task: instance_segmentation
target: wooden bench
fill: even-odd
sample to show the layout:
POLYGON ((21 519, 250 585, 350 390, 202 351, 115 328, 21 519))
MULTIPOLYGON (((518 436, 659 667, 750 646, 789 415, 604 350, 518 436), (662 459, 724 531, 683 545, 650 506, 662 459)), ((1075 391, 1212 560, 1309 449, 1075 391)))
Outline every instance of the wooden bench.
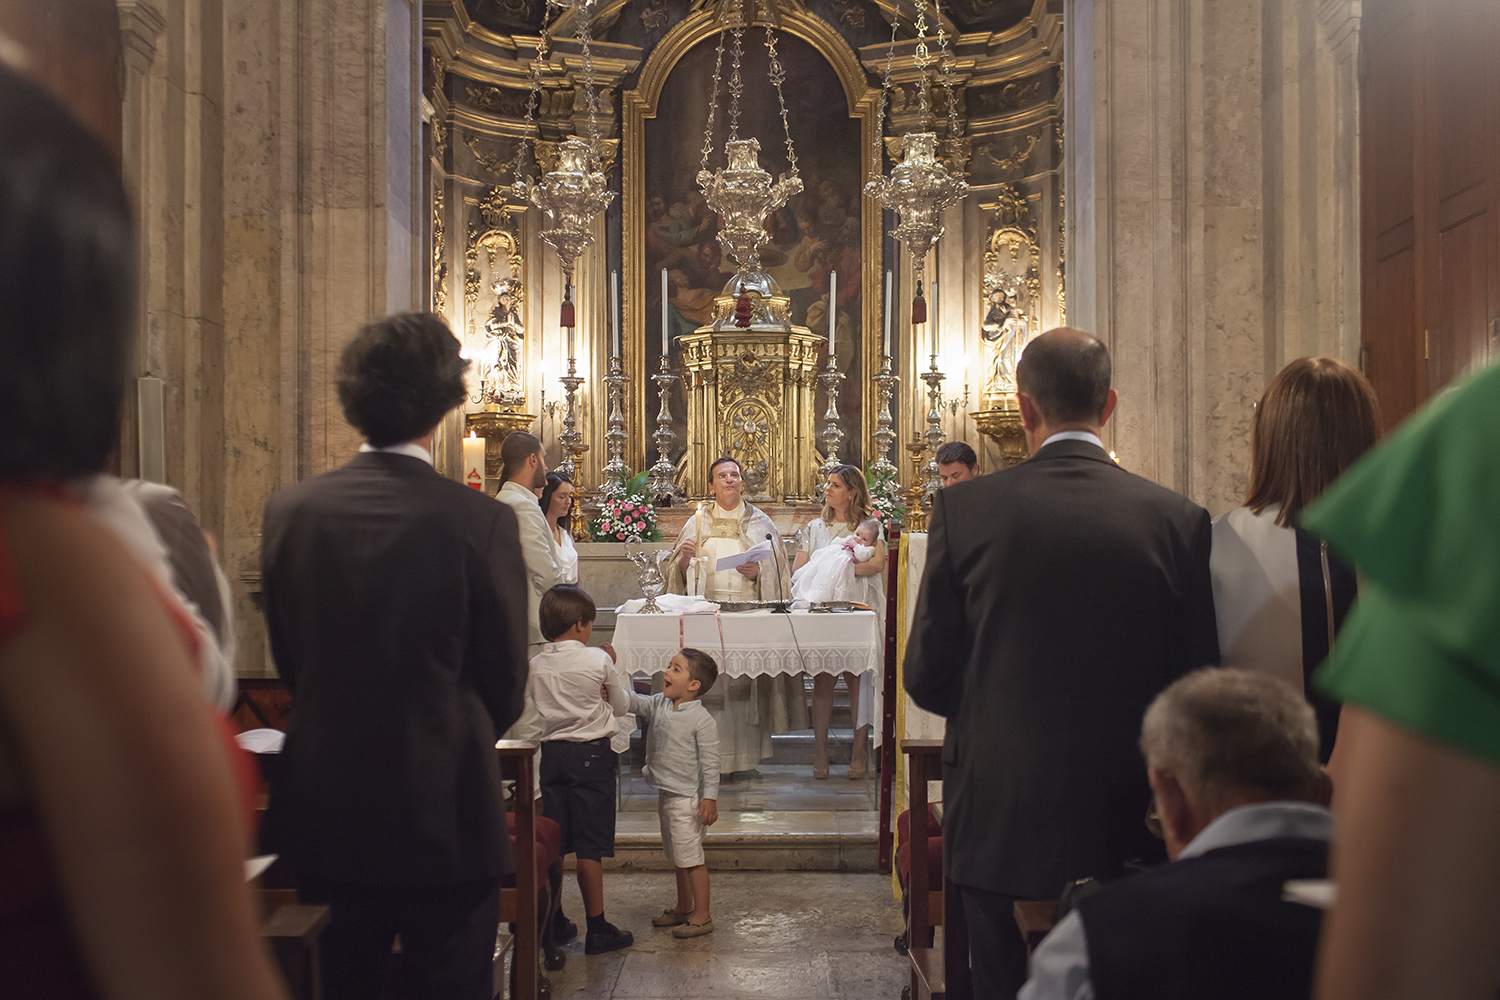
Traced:
POLYGON ((924 842, 928 807, 928 782, 942 779, 941 740, 903 740, 900 747, 906 756, 912 844, 906 893, 908 914, 907 931, 910 984, 902 993, 914 1000, 968 1000, 972 996, 967 929, 958 896, 944 876, 941 891, 931 891, 928 853, 924 842), (941 950, 925 946, 932 927, 943 926, 943 944, 941 950))
MULTIPOLYGON (((493 997, 502 997, 506 983, 504 968, 505 953, 513 948, 515 959, 512 964, 511 995, 516 1000, 539 1000, 543 995, 539 961, 539 931, 538 922, 539 877, 535 830, 536 811, 533 793, 539 744, 534 741, 500 740, 496 745, 503 780, 515 781, 514 809, 515 821, 513 845, 515 868, 515 886, 502 888, 500 895, 501 923, 514 926, 514 935, 503 935, 497 945, 494 958, 493 997)), ((544 992, 550 997, 550 987, 544 992)))

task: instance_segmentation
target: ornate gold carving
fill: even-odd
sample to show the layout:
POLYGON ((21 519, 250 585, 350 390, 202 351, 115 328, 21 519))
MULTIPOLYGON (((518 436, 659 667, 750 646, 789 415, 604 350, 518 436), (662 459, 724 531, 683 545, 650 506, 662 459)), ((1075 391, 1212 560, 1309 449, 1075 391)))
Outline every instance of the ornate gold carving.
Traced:
POLYGON ((1021 145, 1012 153, 1003 157, 996 154, 996 147, 999 141, 980 144, 974 148, 975 155, 983 157, 1007 173, 1021 169, 1028 160, 1041 138, 1041 133, 1037 132, 1026 136, 1021 145))
POLYGON ((833 7, 839 17, 839 22, 856 29, 864 29, 866 22, 866 10, 855 0, 833 0, 833 7))
POLYGON ((528 431, 537 418, 533 415, 522 412, 516 407, 501 408, 490 404, 483 411, 466 414, 466 428, 485 440, 485 477, 499 479, 501 470, 501 447, 507 434, 528 431))
MULTIPOLYGON (((538 165, 543 174, 551 172, 556 169, 558 161, 558 148, 561 143, 539 139, 535 144, 535 154, 538 165)), ((616 161, 620 143, 620 139, 607 139, 600 142, 599 156, 600 160, 598 167, 601 172, 607 174, 616 161)))
POLYGON ((503 153, 498 150, 494 153, 485 152, 481 147, 480 141, 476 136, 466 133, 462 136, 464 143, 470 150, 479 166, 492 175, 498 178, 514 172, 514 156, 503 153))
POLYGON ((505 189, 500 187, 489 187, 478 203, 478 209, 487 226, 492 230, 508 228, 508 212, 513 211, 525 211, 525 205, 513 206, 508 202, 505 189))
POLYGON ((436 156, 441 159, 446 154, 448 139, 448 126, 441 116, 435 115, 431 122, 433 145, 436 156))
POLYGON ((449 270, 446 258, 444 215, 444 195, 442 178, 438 178, 434 184, 432 232, 432 308, 435 313, 444 314, 447 304, 447 281, 449 270))
POLYGON ((982 90, 973 95, 978 106, 984 113, 999 114, 1016 110, 1032 101, 1040 94, 1043 81, 1038 78, 1029 82, 1017 81, 1009 83, 997 90, 992 89, 982 90))
POLYGON ((471 84, 466 87, 467 101, 484 112, 519 117, 524 116, 529 98, 528 91, 490 85, 484 86, 476 86, 471 84))
POLYGON ((735 359, 732 368, 725 372, 719 380, 722 403, 729 403, 742 396, 766 395, 773 389, 777 380, 777 372, 756 356, 755 351, 742 351, 735 359))
POLYGON ((1028 201, 1026 195, 1013 185, 1002 183, 997 187, 994 208, 997 223, 1002 225, 1019 224, 1028 212, 1028 201))
POLYGON ((670 16, 665 0, 654 0, 650 4, 642 8, 640 12, 640 19, 643 29, 648 32, 655 32, 666 24, 670 16))
POLYGON ((995 398, 993 408, 973 414, 976 425, 980 432, 998 443, 1006 468, 1026 460, 1028 452, 1017 396, 1012 393, 995 398))

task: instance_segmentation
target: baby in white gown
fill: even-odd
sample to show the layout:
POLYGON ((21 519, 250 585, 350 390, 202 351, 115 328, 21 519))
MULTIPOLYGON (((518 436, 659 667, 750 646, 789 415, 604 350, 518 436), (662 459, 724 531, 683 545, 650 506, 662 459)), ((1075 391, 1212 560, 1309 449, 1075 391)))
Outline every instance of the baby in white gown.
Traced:
POLYGON ((874 547, 879 538, 879 523, 871 518, 860 524, 853 534, 837 542, 826 545, 812 554, 809 560, 792 575, 792 599, 811 603, 844 600, 848 600, 853 590, 854 564, 866 562, 874 556, 874 547))

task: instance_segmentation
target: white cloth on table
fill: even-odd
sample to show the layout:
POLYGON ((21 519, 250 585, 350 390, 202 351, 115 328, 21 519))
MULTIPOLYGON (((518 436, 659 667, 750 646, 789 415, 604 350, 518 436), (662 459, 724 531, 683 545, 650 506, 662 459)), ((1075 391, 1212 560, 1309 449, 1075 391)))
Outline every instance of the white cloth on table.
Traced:
POLYGON ((566 530, 560 530, 561 541, 557 540, 558 536, 553 534, 553 557, 557 572, 557 583, 577 585, 579 581, 579 568, 578 553, 570 532, 566 530))
POLYGON ((792 574, 792 598, 810 603, 854 600, 855 579, 854 564, 869 560, 874 552, 873 546, 849 543, 847 539, 842 542, 826 545, 814 552, 806 563, 792 574))
MULTIPOLYGON (((664 594, 656 597, 656 603, 664 612, 675 614, 713 613, 719 610, 719 606, 700 597, 675 594, 664 594)), ((616 609, 617 614, 638 614, 646 603, 645 598, 637 598, 625 602, 616 609)))

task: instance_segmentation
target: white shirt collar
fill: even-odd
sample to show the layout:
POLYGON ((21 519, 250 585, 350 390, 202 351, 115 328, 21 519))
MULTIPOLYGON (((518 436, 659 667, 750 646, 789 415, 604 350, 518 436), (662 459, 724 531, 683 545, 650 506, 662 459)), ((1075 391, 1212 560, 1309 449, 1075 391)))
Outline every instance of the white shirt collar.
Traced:
POLYGON ((376 453, 399 454, 418 459, 431 466, 435 464, 432 455, 428 449, 412 442, 403 443, 382 447, 374 447, 366 441, 359 449, 360 453, 376 453))
POLYGON ((540 498, 536 496, 535 492, 527 488, 514 480, 507 480, 502 485, 497 494, 504 493, 510 493, 522 496, 528 497, 539 506, 540 502, 540 498))
POLYGON ((575 640, 563 640, 559 641, 549 641, 543 644, 543 651, 566 651, 587 648, 581 641, 575 640))
POLYGON ((1213 850, 1262 840, 1292 838, 1332 841, 1334 833, 1334 820, 1332 812, 1321 806, 1303 802, 1277 801, 1237 807, 1222 814, 1207 825, 1179 854, 1179 860, 1203 854, 1213 850))
POLYGON ((745 509, 745 502, 742 496, 739 503, 735 508, 729 509, 722 508, 716 498, 710 500, 710 513, 711 517, 728 518, 734 517, 742 519, 745 509))
POLYGON ((1066 441, 1081 441, 1093 444, 1101 450, 1107 452, 1100 437, 1092 432, 1084 431, 1060 431, 1049 436, 1042 444, 1038 451, 1055 442, 1066 441))

